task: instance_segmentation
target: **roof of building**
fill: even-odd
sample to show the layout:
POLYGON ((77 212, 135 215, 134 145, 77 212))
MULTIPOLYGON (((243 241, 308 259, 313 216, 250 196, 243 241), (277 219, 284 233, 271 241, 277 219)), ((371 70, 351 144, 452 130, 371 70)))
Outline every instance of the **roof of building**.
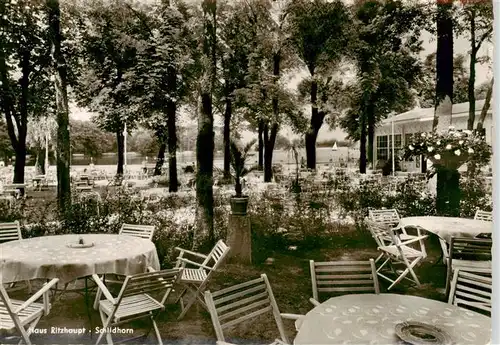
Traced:
MULTIPOLYGON (((394 121, 395 123, 408 122, 412 122, 416 120, 423 121, 432 121, 434 114, 434 108, 415 108, 415 109, 399 114, 393 116, 383 120, 381 124, 388 124, 394 121)), ((453 104, 452 113, 452 118, 461 117, 467 117, 469 109, 469 102, 463 102, 465 103, 453 104)), ((479 116, 486 100, 476 100, 476 116, 479 116)), ((492 99, 488 113, 492 114, 493 101, 492 99)))

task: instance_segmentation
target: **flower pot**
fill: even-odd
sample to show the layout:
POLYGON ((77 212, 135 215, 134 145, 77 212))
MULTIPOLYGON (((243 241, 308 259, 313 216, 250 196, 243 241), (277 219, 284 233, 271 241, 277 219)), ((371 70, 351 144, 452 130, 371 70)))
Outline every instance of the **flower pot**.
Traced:
POLYGON ((231 197, 230 200, 231 210, 233 215, 246 215, 247 213, 247 209, 249 197, 247 196, 244 196, 240 197, 231 197))

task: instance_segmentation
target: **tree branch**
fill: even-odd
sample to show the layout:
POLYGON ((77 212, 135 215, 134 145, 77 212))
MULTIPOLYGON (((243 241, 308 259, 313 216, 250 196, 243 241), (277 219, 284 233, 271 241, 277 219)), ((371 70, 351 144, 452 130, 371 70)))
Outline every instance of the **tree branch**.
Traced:
POLYGON ((493 29, 493 27, 492 27, 488 29, 479 39, 476 46, 475 45, 475 49, 477 52, 480 48, 482 44, 486 39, 492 33, 493 29))

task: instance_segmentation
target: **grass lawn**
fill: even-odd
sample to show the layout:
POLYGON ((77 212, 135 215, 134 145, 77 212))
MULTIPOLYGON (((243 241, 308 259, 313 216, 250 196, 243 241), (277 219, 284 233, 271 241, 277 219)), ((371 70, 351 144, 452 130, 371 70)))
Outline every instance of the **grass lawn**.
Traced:
MULTIPOLYGON (((334 246, 320 250, 308 251, 295 250, 284 253, 273 253, 274 263, 270 265, 261 265, 245 266, 233 264, 223 265, 223 269, 215 275, 209 286, 212 291, 256 278, 263 273, 267 273, 281 312, 303 314, 308 312, 313 306, 307 301, 312 295, 310 283, 309 260, 361 260, 378 257, 375 243, 368 234, 356 232, 353 228, 352 233, 346 233, 339 237, 334 246)), ((170 304, 157 320, 164 344, 215 344, 215 335, 208 312, 198 306, 193 307, 181 321, 175 320, 180 312, 180 306, 170 304)), ((421 287, 410 286, 407 282, 400 283, 390 293, 410 294, 445 301, 444 290, 446 271, 442 262, 436 263, 441 253, 438 240, 430 236, 426 241, 428 256, 416 271, 422 283, 421 287)), ((48 329, 52 326, 72 328, 91 328, 87 316, 84 298, 79 294, 67 293, 53 303, 52 312, 38 323, 38 329, 48 329)), ((269 343, 279 335, 272 315, 264 316, 225 332, 228 341, 250 344, 269 343)), ((32 335, 31 340, 37 344, 94 344, 98 336, 87 333, 81 336, 62 334, 32 335)), ((125 324, 120 327, 133 327, 136 336, 149 326, 147 322, 137 321, 130 325, 125 324)), ((289 339, 293 340, 296 332, 292 320, 284 320, 289 339)), ((98 312, 92 309, 92 319, 93 327, 102 326, 98 312)), ((152 332, 146 340, 135 340, 136 344, 156 343, 152 332)), ((24 292, 14 292, 11 297, 23 297, 24 292)), ((389 284, 381 280, 383 294, 389 284)), ((1 343, 16 343, 14 339, 5 339, 1 343)), ((173 302, 175 293, 170 296, 173 302)), ((114 336, 115 341, 121 336, 114 336)))

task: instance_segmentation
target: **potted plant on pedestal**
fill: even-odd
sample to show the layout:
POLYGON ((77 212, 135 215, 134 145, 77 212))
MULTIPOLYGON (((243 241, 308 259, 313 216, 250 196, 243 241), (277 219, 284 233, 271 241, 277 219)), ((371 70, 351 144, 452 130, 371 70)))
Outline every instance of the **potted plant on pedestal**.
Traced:
POLYGON ((235 195, 230 198, 231 210, 233 215, 247 215, 248 196, 242 194, 242 189, 241 178, 247 175, 251 171, 255 169, 253 168, 247 169, 245 166, 248 153, 253 145, 255 144, 256 140, 249 142, 242 150, 233 140, 230 144, 231 162, 231 166, 233 170, 233 176, 235 180, 235 195))

